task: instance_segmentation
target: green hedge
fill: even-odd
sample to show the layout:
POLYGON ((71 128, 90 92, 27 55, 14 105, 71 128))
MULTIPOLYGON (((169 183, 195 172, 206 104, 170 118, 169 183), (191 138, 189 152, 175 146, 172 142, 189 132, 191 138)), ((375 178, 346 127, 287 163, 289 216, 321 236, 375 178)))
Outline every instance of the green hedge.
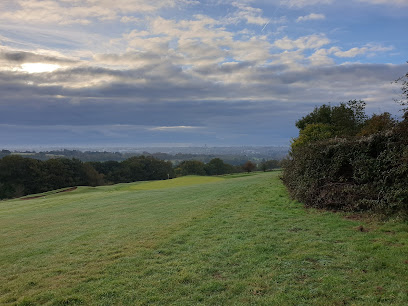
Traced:
POLYGON ((301 147, 292 150, 290 157, 284 163, 283 180, 293 197, 311 207, 330 209, 334 210, 363 211, 367 210, 380 211, 389 214, 401 213, 406 216, 408 215, 408 120, 406 119, 391 130, 364 137, 346 139, 342 138, 334 138, 317 142, 313 142, 301 147))

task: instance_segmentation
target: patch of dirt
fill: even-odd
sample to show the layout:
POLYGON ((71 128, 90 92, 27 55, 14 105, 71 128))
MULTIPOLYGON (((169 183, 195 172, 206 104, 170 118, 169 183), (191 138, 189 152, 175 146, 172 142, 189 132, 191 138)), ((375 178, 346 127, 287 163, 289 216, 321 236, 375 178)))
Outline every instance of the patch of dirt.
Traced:
POLYGON ((298 227, 294 227, 288 230, 291 232, 296 232, 304 230, 303 229, 298 227))
POLYGON ((385 242, 385 245, 389 246, 398 247, 404 247, 404 244, 402 243, 388 242, 389 241, 385 242))
POLYGON ((19 200, 29 200, 39 198, 45 197, 42 195, 40 196, 36 196, 30 197, 22 198, 19 200))
POLYGON ((219 273, 214 273, 213 276, 215 279, 223 280, 226 279, 222 274, 218 272, 219 273))
POLYGON ((57 193, 68 192, 73 191, 77 189, 77 187, 73 187, 63 190, 57 192, 57 193))
POLYGON ((264 295, 266 290, 264 289, 266 288, 260 288, 259 287, 252 289, 251 292, 253 295, 262 296, 264 295))
POLYGON ((377 286, 376 289, 376 294, 383 294, 385 290, 384 289, 383 287, 379 286, 377 286))
POLYGON ((362 232, 367 232, 370 231, 366 228, 364 228, 361 224, 360 226, 356 227, 356 230, 362 232))
MULTIPOLYGON (((45 195, 40 195, 38 196, 34 196, 30 197, 20 198, 20 200, 28 200, 40 198, 47 196, 45 195)), ((77 189, 77 187, 73 187, 66 189, 56 192, 56 193, 60 193, 73 191, 77 189)))
POLYGON ((364 216, 357 214, 351 214, 353 215, 348 215, 344 217, 346 219, 358 221, 365 219, 364 216))

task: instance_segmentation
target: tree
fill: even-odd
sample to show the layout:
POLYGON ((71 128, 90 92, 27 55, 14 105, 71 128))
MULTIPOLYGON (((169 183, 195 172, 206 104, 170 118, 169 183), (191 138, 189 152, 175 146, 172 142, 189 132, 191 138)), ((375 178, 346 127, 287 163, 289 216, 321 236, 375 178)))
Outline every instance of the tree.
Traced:
POLYGON ((373 114, 372 117, 367 120, 364 125, 358 136, 366 136, 385 131, 389 130, 395 126, 396 126, 397 122, 396 120, 392 118, 390 113, 386 112, 383 112, 385 113, 379 115, 373 114))
POLYGON ((404 113, 403 117, 407 119, 408 119, 408 72, 403 76, 394 81, 395 83, 400 84, 401 84, 401 90, 402 92, 400 97, 394 100, 398 103, 403 107, 402 110, 404 113))
POLYGON ((256 164, 252 163, 251 161, 247 161, 242 167, 243 169, 249 173, 253 171, 255 168, 256 170, 256 164))
POLYGON ((84 165, 83 163, 83 171, 85 175, 86 179, 86 185, 95 187, 98 186, 104 185, 104 175, 100 173, 89 163, 85 163, 84 165))
POLYGON ((313 124, 317 123, 331 125, 332 121, 331 116, 332 118, 332 107, 329 105, 323 104, 323 105, 319 107, 315 107, 313 111, 307 115, 298 120, 295 124, 298 129, 301 130, 305 129, 308 124, 313 124))
POLYGON ((210 161, 205 167, 205 170, 208 176, 209 175, 220 175, 229 173, 233 172, 233 167, 225 163, 224 162, 224 161, 219 158, 215 158, 211 160, 210 161))
POLYGON ((174 176, 173 169, 171 162, 168 162, 155 159, 154 157, 148 156, 147 157, 142 155, 143 156, 138 156, 132 157, 120 163, 120 167, 112 174, 112 176, 118 178, 119 181, 115 182, 130 182, 148 180, 155 180, 166 179, 174 176))
POLYGON ((179 175, 184 175, 182 176, 189 175, 206 175, 205 166, 204 162, 194 160, 190 160, 188 161, 184 161, 180 163, 176 169, 176 173, 179 175))
POLYGON ((318 123, 314 123, 312 124, 308 124, 304 129, 299 132, 299 137, 292 140, 291 148, 294 150, 307 144, 311 142, 328 139, 335 135, 334 128, 328 124, 318 123))
POLYGON ((267 170, 275 169, 280 167, 280 162, 277 160, 266 160, 268 161, 263 160, 259 168, 263 171, 265 172, 267 170))
POLYGON ((260 168, 263 172, 267 172, 266 171, 268 168, 266 162, 267 161, 263 161, 260 166, 260 168))
POLYGON ((337 106, 323 105, 315 108, 312 112, 296 122, 296 125, 300 131, 304 130, 309 124, 320 124, 331 127, 335 136, 354 136, 359 132, 366 119, 366 116, 364 111, 366 103, 361 100, 351 100, 346 103, 341 103, 337 106))
POLYGON ((10 155, 2 158, 0 161, 0 181, 1 185, 0 190, 0 198, 18 197, 26 194, 44 191, 43 180, 43 171, 40 161, 15 155, 10 155))

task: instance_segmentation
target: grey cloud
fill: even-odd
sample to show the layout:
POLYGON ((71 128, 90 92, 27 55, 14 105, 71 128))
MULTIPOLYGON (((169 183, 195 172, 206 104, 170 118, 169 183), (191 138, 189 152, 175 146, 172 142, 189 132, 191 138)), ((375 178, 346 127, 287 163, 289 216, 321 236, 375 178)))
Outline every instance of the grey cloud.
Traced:
MULTIPOLYGON (((401 72, 406 70, 406 66, 384 65, 353 65, 355 66, 314 69, 305 72, 277 74, 275 68, 266 68, 257 70, 260 81, 254 84, 220 84, 192 81, 180 85, 158 78, 142 86, 127 83, 128 78, 133 79, 135 71, 112 71, 108 69, 72 69, 75 73, 81 75, 86 71, 90 75, 108 74, 124 78, 124 82, 109 83, 103 86, 87 88, 66 88, 62 86, 42 86, 28 85, 27 81, 36 77, 29 75, 0 73, 0 90, 3 94, 0 100, 0 123, 26 127, 19 129, 8 127, 0 128, 1 144, 16 141, 7 135, 11 133, 23 142, 32 143, 43 143, 45 138, 49 143, 78 143, 85 139, 93 143, 110 143, 189 142, 193 144, 243 144, 288 144, 291 137, 295 137, 297 133, 294 122, 321 103, 347 101, 348 95, 358 94, 362 85, 368 86, 374 95, 384 95, 379 85, 390 82, 401 72), (153 126, 182 126, 203 127, 192 133, 164 132, 138 128, 153 126), (349 88, 358 79, 352 78, 352 74, 369 77, 349 88), (78 104, 71 104, 73 98, 78 100, 78 104), (208 96, 213 96, 214 100, 209 100, 208 96), (30 130, 30 126, 39 128, 30 130)), ((387 98, 391 100, 390 92, 386 90, 387 98)), ((189 81, 188 77, 184 75, 184 80, 189 81)), ((356 96, 348 98, 361 98, 356 96)))
POLYGON ((279 69, 285 67, 254 67, 249 62, 224 67, 216 65, 195 69, 192 73, 183 71, 179 66, 166 64, 162 65, 153 65, 139 69, 117 70, 98 67, 80 67, 54 71, 49 73, 31 74, 12 72, 0 72, 0 89, 4 98, 18 94, 24 99, 24 95, 50 97, 58 95, 74 98, 122 98, 135 101, 196 101, 212 99, 238 100, 249 99, 262 101, 267 100, 298 101, 307 97, 308 101, 325 101, 338 97, 345 97, 351 93, 366 90, 371 90, 373 95, 382 96, 380 86, 385 86, 406 72, 406 65, 360 64, 306 69, 299 71, 283 71, 279 69), (210 80, 212 76, 217 75, 218 79, 238 72, 242 72, 242 78, 238 81, 228 83, 210 80), (99 78, 101 82, 87 86, 87 82, 91 82, 99 78))
POLYGON ((156 63, 162 61, 162 55, 156 53, 150 52, 129 52, 122 54, 99 54, 95 56, 95 59, 103 63, 118 64, 128 64, 144 62, 151 63, 156 63))
POLYGON ((2 60, 19 64, 30 62, 36 62, 56 64, 71 64, 79 62, 74 60, 57 57, 51 56, 41 55, 36 53, 20 51, 10 52, 4 51, 0 51, 0 60, 2 60))

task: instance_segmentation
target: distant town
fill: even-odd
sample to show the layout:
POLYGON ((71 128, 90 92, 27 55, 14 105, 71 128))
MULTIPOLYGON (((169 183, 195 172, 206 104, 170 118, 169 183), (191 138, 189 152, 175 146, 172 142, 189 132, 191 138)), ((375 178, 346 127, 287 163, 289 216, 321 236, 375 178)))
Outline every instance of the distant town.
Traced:
POLYGON ((12 148, 2 149, 0 152, 0 158, 9 155, 16 155, 43 160, 54 158, 76 158, 82 161, 122 161, 130 157, 142 155, 152 156, 158 159, 171 161, 174 165, 184 160, 198 160, 203 162, 207 162, 214 158, 220 158, 226 162, 233 165, 239 165, 248 160, 256 162, 260 162, 264 160, 281 160, 287 156, 289 147, 266 146, 209 147, 210 146, 195 147, 129 147, 73 147, 69 148, 57 147, 38 147, 12 148))

